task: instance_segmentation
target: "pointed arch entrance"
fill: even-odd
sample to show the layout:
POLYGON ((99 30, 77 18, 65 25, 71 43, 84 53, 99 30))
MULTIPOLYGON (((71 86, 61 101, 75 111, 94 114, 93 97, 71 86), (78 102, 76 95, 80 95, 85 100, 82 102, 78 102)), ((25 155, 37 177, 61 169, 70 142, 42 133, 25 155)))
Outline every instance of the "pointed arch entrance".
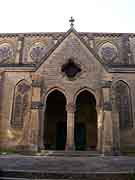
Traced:
POLYGON ((75 143, 76 150, 96 150, 97 144, 97 117, 96 104, 96 100, 93 94, 86 90, 85 90, 81 92, 80 92, 77 97, 76 99, 76 103, 75 122, 75 129, 74 133, 75 143))
POLYGON ((57 90, 55 90, 49 94, 47 98, 46 105, 45 115, 44 124, 44 145, 46 149, 51 150, 64 150, 65 148, 66 143, 67 125, 67 119, 65 105, 66 107, 66 99, 63 93, 57 90))

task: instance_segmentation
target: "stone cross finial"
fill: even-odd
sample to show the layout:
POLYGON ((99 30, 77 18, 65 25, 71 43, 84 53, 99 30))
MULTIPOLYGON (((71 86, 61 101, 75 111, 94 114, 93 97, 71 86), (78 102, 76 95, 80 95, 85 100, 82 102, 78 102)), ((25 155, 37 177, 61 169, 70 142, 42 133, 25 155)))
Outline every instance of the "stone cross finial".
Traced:
POLYGON ((74 25, 74 21, 75 21, 73 17, 71 17, 69 21, 71 23, 70 26, 73 27, 74 25))

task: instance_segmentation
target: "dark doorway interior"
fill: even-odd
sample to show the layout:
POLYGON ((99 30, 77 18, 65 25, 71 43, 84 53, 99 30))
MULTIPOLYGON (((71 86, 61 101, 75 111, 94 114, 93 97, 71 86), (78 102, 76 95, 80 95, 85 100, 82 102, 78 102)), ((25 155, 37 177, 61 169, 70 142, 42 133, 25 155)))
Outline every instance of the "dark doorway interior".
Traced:
POLYGON ((75 144, 76 150, 85 150, 86 144, 86 128, 84 123, 75 123, 75 144))
POLYGON ((91 92, 84 90, 86 91, 81 92, 77 97, 76 104, 75 121, 75 142, 76 150, 96 150, 97 142, 97 117, 96 106, 96 102, 95 98, 92 93, 89 93, 91 92))
POLYGON ((65 145, 66 142, 66 123, 62 122, 58 122, 60 123, 57 123, 56 136, 56 149, 59 150, 64 150, 65 148, 66 143, 65 145))
POLYGON ((46 106, 45 116, 44 131, 44 143, 45 149, 52 150, 63 150, 65 149, 66 141, 67 128, 66 125, 66 112, 65 108, 66 102, 65 96, 60 91, 56 90, 49 94, 49 95, 47 99, 46 106))

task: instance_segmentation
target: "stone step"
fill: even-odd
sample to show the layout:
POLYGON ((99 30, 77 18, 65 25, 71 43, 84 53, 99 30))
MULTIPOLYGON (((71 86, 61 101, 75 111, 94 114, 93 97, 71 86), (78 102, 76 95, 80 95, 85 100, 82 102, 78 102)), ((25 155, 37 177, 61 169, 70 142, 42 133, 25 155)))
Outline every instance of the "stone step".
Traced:
MULTIPOLYGON (((1 180, 30 180, 30 179, 27 178, 15 178, 15 177, 0 177, 1 180)), ((31 180, 33 180, 31 179, 31 180)))
MULTIPOLYGON (((28 179, 24 178, 16 178, 12 177, 14 178, 4 177, 0 177, 0 180, 42 180, 40 179, 32 179, 30 178, 31 179, 26 178, 28 179)), ((57 180, 55 179, 41 179, 44 180, 57 180)), ((62 180, 69 180, 67 179, 59 179, 62 180)))
POLYGON ((41 155, 52 156, 57 156, 72 157, 92 157, 101 156, 101 154, 96 151, 43 151, 42 150, 41 155))
MULTIPOLYGON (((35 179, 31 179, 30 177, 30 179, 26 178, 21 178, 7 177, 0 177, 0 180, 35 180, 35 179)), ((41 179, 43 180, 55 180, 57 179, 41 179)), ((67 179, 60 179, 63 180, 69 180, 67 179)), ((42 180, 40 179, 36 179, 37 180, 42 180)))
POLYGON ((63 172, 59 173, 55 172, 55 173, 50 172, 30 171, 17 171, 13 170, 11 171, 7 170, 9 171, 5 171, 2 173, 2 177, 0 174, 0 180, 42 180, 40 179, 45 180, 70 180, 68 179, 77 180, 91 180, 89 179, 96 180, 128 180, 135 176, 135 173, 134 175, 129 173, 119 173, 115 172, 111 173, 107 172, 108 173, 102 172, 104 173, 91 173, 93 172, 87 173, 61 173, 63 172))

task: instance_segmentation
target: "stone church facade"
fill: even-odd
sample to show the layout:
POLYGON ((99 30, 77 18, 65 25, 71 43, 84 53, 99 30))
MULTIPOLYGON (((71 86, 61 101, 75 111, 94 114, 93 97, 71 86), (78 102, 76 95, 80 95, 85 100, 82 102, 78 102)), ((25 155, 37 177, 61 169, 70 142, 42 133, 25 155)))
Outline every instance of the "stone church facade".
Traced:
POLYGON ((105 33, 82 33, 78 32, 72 27, 65 33, 36 33, 14 34, 0 34, 0 92, 1 96, 0 101, 0 149, 24 149, 27 151, 50 150, 87 150, 91 151, 96 150, 102 153, 119 153, 126 149, 131 149, 135 148, 135 59, 135 34, 105 33))

